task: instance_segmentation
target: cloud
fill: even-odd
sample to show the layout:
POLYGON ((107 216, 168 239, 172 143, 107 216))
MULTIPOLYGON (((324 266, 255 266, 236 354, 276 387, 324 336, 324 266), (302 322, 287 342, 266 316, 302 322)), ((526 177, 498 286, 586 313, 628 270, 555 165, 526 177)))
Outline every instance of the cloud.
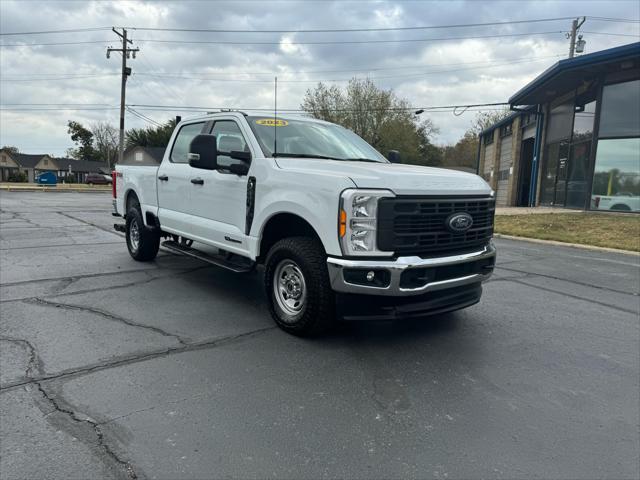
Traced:
MULTIPOLYGON (((305 91, 321 81, 343 85, 353 76, 370 77, 381 87, 391 89, 417 107, 502 101, 568 52, 568 43, 563 33, 571 24, 567 21, 468 28, 396 31, 316 33, 213 33, 146 31, 134 27, 165 27, 189 29, 278 30, 377 28, 472 23, 585 15, 640 18, 640 4, 633 2, 483 2, 305 1, 169 1, 147 2, 119 1, 5 1, 0 1, 0 31, 6 32, 109 27, 104 30, 58 34, 0 37, 2 44, 28 43, 103 42, 56 46, 0 47, 0 103, 70 103, 101 104, 101 109, 84 110, 0 111, 0 144, 16 145, 25 152, 61 154, 72 145, 66 132, 66 120, 73 119, 86 124, 103 119, 117 124, 120 88, 120 63, 117 53, 106 59, 106 46, 118 46, 118 38, 110 29, 111 25, 127 26, 140 54, 128 63, 134 71, 127 84, 127 104, 177 106, 165 111, 153 111, 141 106, 135 107, 155 121, 165 121, 177 114, 192 115, 179 106, 243 108, 271 108, 273 104, 273 76, 279 76, 278 104, 283 108, 298 108, 305 91), (523 34, 511 37, 376 43, 381 40, 429 39, 523 34), (358 40, 360 44, 298 45, 299 42, 358 40), (172 39, 187 42, 268 42, 260 45, 224 45, 213 43, 171 43, 172 39)), ((448 113, 430 114, 440 131, 438 143, 455 142, 471 124, 474 114, 470 111, 458 117, 448 113)), ((638 24, 611 23, 588 19, 583 31, 640 35, 638 24)), ((631 42, 634 38, 585 33, 587 53, 631 42)), ((145 126, 143 121, 128 114, 127 127, 145 126)))

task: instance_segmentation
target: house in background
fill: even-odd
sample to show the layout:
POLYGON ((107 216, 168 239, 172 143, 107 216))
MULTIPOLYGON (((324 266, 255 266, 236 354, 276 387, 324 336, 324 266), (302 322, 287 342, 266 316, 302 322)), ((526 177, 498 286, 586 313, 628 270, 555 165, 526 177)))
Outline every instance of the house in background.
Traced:
POLYGON ((76 183, 83 183, 87 174, 94 173, 111 174, 106 163, 91 161, 52 157, 46 154, 31 154, 15 153, 5 149, 0 149, 0 181, 6 182, 16 174, 23 173, 26 177, 28 182, 34 183, 38 175, 44 172, 52 172, 62 180, 72 181, 76 183))
POLYGON ((16 158, 17 154, 11 152, 3 149, 4 150, 0 150, 0 181, 4 182, 8 181, 10 177, 24 170, 16 158))
POLYGON ((16 153, 3 149, 0 152, 0 169, 1 181, 7 181, 16 174, 23 173, 27 178, 27 182, 34 182, 39 172, 46 171, 55 171, 56 164, 53 158, 46 154, 30 154, 16 153))
POLYGON ((57 174, 61 181, 71 181, 77 183, 84 183, 88 174, 95 173, 110 175, 110 170, 107 164, 103 162, 90 161, 84 160, 78 160, 67 158, 55 158, 58 169, 57 174))
POLYGON ((496 192, 497 206, 549 206, 579 209, 630 211, 640 211, 640 42, 559 61, 510 98, 511 115, 483 131, 479 149, 478 170, 496 192))
POLYGON ((125 150, 122 163, 124 165, 159 165, 162 161, 166 148, 164 147, 150 147, 134 146, 136 147, 131 147, 125 150))

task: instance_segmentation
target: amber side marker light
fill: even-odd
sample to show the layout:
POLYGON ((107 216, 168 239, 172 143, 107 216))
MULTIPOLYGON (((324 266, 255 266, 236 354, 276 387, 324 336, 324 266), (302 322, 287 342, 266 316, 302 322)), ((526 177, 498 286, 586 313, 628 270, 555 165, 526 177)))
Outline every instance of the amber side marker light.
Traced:
POLYGON ((342 209, 340 210, 339 219, 339 235, 341 238, 345 236, 346 232, 346 212, 342 209))

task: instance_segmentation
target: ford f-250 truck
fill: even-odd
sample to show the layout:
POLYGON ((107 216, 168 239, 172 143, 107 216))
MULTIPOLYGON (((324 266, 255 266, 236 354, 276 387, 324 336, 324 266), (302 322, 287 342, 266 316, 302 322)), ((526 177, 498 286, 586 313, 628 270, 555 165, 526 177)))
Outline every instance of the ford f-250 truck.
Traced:
POLYGON ((266 117, 231 111, 183 121, 176 126, 160 166, 117 165, 114 174, 114 214, 126 220, 114 228, 125 233, 129 254, 137 261, 153 261, 161 245, 172 251, 192 256, 237 272, 247 272, 264 264, 264 282, 271 315, 282 330, 299 335, 311 335, 326 330, 337 317, 345 320, 410 318, 456 310, 478 303, 482 292, 481 283, 492 274, 496 253, 492 241, 495 202, 491 188, 478 176, 457 171, 392 163, 352 131, 331 123, 303 117, 266 117))

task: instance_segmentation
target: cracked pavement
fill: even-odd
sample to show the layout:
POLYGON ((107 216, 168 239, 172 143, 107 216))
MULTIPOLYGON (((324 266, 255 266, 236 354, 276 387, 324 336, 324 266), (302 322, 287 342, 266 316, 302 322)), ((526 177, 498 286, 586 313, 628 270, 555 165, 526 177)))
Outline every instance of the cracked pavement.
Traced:
POLYGON ((421 321, 345 324, 323 339, 307 340, 291 337, 275 328, 266 309, 260 274, 238 275, 163 251, 150 264, 136 263, 128 256, 122 235, 111 230, 110 195, 83 193, 0 192, 0 479, 183 478, 639 478, 640 437, 640 257, 500 240, 497 272, 486 285, 482 303, 463 311, 421 321))

